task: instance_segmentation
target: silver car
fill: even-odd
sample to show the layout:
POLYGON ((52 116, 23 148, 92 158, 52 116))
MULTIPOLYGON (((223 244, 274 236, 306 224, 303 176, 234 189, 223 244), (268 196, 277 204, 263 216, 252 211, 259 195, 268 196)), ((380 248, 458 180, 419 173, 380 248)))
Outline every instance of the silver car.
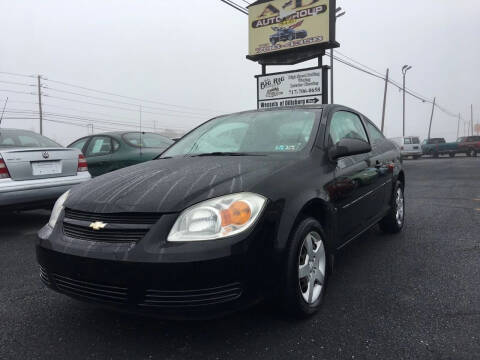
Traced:
POLYGON ((88 171, 86 160, 78 149, 71 149, 65 148, 51 140, 32 131, 13 129, 0 129, 0 210, 33 209, 52 205, 58 197, 75 185, 88 181, 91 177, 88 171))

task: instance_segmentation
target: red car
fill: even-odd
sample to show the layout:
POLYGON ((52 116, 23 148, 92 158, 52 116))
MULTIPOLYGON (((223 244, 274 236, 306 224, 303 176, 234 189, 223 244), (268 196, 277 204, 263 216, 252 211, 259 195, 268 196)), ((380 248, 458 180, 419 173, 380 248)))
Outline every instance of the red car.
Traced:
POLYGON ((458 140, 459 144, 459 152, 464 152, 466 155, 471 156, 477 156, 477 153, 480 153, 480 136, 471 136, 467 137, 463 137, 458 140))

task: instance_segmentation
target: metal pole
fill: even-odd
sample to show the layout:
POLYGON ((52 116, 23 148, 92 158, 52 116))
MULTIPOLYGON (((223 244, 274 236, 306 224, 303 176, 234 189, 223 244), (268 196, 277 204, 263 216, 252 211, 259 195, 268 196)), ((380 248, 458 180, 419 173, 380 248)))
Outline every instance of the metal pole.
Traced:
POLYGON ((7 97, 3 108, 2 113, 0 117, 0 127, 3 119, 3 118, 6 106, 7 106, 8 101, 8 97, 7 97))
POLYGON ((38 86, 38 98, 39 112, 40 130, 40 135, 43 135, 43 118, 42 105, 41 86, 41 77, 39 74, 37 78, 38 86))
POLYGON ((458 116, 458 120, 457 135, 457 139, 459 138, 460 130, 461 115, 460 112, 458 116))
POLYGON ((431 130, 433 118, 434 112, 436 101, 436 96, 433 101, 433 103, 431 115, 429 128, 428 135, 428 139, 432 138, 431 137, 431 130))
POLYGON ((406 101, 405 95, 406 97, 405 92, 406 72, 404 72, 403 75, 403 137, 405 137, 405 99, 406 101))
POLYGON ((332 48, 330 51, 330 68, 331 66, 330 73, 330 82, 331 100, 331 104, 334 104, 334 51, 332 48))
POLYGON ((382 133, 384 133, 384 129, 386 110, 387 94, 389 78, 389 69, 387 68, 385 80, 385 85, 384 96, 383 105, 382 118, 381 129, 382 133))
POLYGON ((473 103, 471 106, 471 125, 472 137, 474 134, 474 127, 473 112, 473 103))

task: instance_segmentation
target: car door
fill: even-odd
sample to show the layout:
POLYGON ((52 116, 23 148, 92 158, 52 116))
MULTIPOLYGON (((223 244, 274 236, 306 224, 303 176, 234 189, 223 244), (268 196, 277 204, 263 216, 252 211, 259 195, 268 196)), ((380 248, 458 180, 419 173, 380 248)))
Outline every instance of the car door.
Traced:
POLYGON ((88 144, 85 153, 89 170, 92 176, 98 176, 103 174, 107 172, 111 162, 112 150, 112 142, 109 136, 98 135, 93 137, 88 144))
MULTIPOLYGON (((348 241, 357 234, 361 232, 372 217, 379 212, 378 195, 374 194, 379 184, 379 172, 372 160, 372 152, 338 159, 335 171, 333 183, 329 184, 327 190, 338 212, 337 228, 342 242, 348 241)), ((329 119, 328 132, 328 138, 329 146, 334 145, 344 138, 353 138, 369 142, 368 135, 360 115, 352 111, 340 110, 333 113, 329 119)))

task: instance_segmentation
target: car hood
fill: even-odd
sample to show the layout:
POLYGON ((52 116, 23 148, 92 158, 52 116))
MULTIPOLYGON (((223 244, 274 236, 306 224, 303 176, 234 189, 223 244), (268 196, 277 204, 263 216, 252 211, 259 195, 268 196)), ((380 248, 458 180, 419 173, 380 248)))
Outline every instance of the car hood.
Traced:
POLYGON ((156 160, 126 168, 98 177, 73 189, 65 205, 68 208, 81 211, 102 213, 141 212, 171 213, 180 211, 198 202, 226 194, 249 191, 258 183, 289 165, 293 160, 284 158, 280 159, 274 156, 244 156, 240 157, 182 157, 156 160))

